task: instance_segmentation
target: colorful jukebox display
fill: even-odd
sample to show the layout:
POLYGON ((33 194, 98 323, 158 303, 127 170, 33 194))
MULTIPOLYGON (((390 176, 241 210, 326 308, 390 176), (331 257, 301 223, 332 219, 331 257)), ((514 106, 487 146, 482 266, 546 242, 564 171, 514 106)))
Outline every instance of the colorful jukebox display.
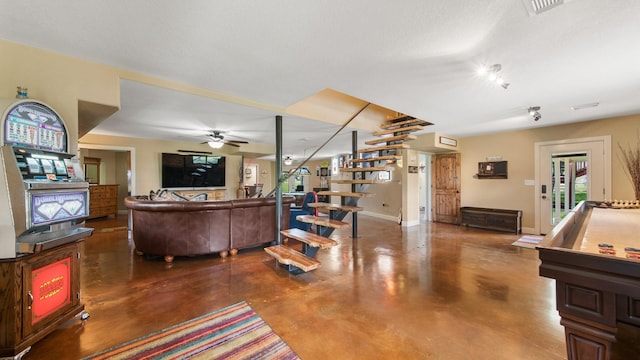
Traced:
POLYGON ((0 99, 1 122, 0 171, 0 260, 0 287, 2 294, 0 305, 0 357, 20 357, 29 350, 31 345, 48 334, 61 324, 77 315, 85 316, 84 306, 80 301, 79 259, 81 242, 92 234, 93 229, 84 227, 84 220, 89 214, 88 183, 84 181, 77 162, 68 151, 68 136, 66 126, 58 114, 44 103, 29 99, 0 99))

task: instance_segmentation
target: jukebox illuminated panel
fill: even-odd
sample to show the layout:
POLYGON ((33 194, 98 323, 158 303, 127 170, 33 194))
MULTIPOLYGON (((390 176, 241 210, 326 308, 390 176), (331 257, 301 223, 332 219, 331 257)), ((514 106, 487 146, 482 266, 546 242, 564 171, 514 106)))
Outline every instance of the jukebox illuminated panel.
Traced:
POLYGON ((45 192, 41 193, 31 192, 28 193, 31 211, 27 220, 27 226, 29 228, 53 223, 71 219, 88 217, 88 191, 76 191, 72 192, 64 191, 60 192, 45 192))
POLYGON ((30 296, 32 315, 32 325, 38 322, 55 311, 71 303, 71 285, 70 281, 71 269, 71 258, 68 257, 51 264, 32 270, 31 274, 33 287, 30 291, 30 296))
POLYGON ((8 110, 5 118, 4 137, 4 144, 8 145, 55 151, 56 152, 68 152, 66 130, 62 121, 58 114, 45 104, 35 101, 25 100, 16 103, 12 108, 8 110))

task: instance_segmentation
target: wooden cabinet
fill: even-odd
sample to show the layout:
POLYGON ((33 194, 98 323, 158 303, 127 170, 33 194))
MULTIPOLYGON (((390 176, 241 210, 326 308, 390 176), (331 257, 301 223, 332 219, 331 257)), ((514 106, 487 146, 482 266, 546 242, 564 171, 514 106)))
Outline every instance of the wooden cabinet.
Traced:
POLYGON ((75 242, 39 253, 16 258, 0 260, 0 287, 3 293, 0 305, 0 357, 4 358, 15 357, 20 359, 20 355, 29 350, 30 346, 53 331, 60 325, 83 311, 84 307, 80 299, 80 242, 75 242))
POLYGON ((521 233, 522 225, 521 226, 522 216, 522 210, 513 210, 497 209, 470 207, 461 207, 461 225, 472 226, 492 230, 516 232, 516 234, 521 233))
POLYGON ((117 205, 118 185, 89 185, 89 219, 113 215, 117 215, 117 205))

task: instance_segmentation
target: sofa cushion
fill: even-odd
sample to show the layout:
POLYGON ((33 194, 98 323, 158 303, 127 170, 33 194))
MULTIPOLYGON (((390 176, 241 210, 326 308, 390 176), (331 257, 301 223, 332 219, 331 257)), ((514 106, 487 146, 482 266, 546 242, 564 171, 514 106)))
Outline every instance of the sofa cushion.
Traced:
POLYGON ((149 194, 149 199, 152 200, 156 200, 160 201, 165 200, 169 200, 169 196, 167 190, 165 189, 158 189, 155 193, 152 189, 149 194))
POLYGON ((206 201, 208 198, 208 194, 205 192, 196 195, 192 197, 186 197, 174 191, 169 192, 166 188, 161 190, 159 188, 155 193, 152 189, 150 192, 149 197, 150 200, 159 201, 206 201))

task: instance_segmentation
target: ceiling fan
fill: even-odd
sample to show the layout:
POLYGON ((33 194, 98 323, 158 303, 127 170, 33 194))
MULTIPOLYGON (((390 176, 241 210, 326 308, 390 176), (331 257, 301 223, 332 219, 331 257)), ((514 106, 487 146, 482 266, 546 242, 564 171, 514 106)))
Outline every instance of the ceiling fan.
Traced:
POLYGON ((238 143, 239 144, 248 144, 248 141, 236 140, 226 140, 220 131, 211 131, 207 136, 208 140, 203 143, 208 143, 210 147, 215 148, 221 148, 224 144, 232 146, 239 147, 238 143))

